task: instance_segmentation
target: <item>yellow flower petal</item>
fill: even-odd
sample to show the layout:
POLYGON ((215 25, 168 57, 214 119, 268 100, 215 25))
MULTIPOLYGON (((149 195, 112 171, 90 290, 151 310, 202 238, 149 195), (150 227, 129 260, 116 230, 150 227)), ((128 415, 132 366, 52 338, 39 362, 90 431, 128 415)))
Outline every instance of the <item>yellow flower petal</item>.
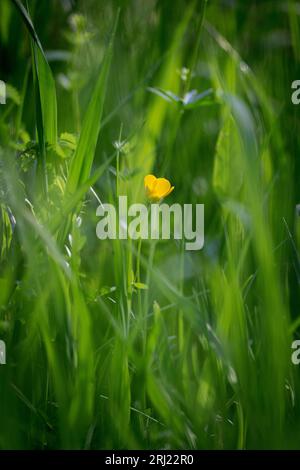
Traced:
POLYGON ((171 187, 171 183, 165 178, 156 178, 154 175, 150 174, 144 177, 144 184, 146 192, 147 195, 149 199, 154 201, 158 201, 162 199, 168 195, 173 191, 174 187, 171 187))
POLYGON ((146 176, 145 176, 144 180, 144 184, 145 188, 149 191, 152 191, 154 185, 157 179, 154 175, 150 174, 146 176))
POLYGON ((172 194, 173 189, 174 191, 174 186, 172 186, 169 191, 165 196, 165 197, 169 195, 171 192, 172 194))
POLYGON ((168 194, 171 188, 171 184, 170 183, 167 179, 163 178, 158 178, 155 183, 153 189, 154 196, 157 198, 162 198, 168 194))

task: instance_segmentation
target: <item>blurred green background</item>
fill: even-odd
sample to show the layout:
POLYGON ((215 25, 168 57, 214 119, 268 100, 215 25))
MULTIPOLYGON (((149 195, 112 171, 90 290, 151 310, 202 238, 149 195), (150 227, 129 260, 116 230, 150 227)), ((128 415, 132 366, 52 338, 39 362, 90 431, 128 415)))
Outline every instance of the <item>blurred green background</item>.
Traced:
POLYGON ((185 0, 40 0, 0 0, 0 79, 6 83, 7 103, 0 106, 0 337, 7 345, 7 365, 0 365, 0 449, 289 449, 300 448, 299 367, 291 362, 291 342, 299 337, 300 220, 295 207, 300 201, 299 108, 291 103, 292 82, 300 78, 300 3, 295 0, 185 0), (99 241, 96 236, 98 201, 115 203, 119 193, 128 195, 132 203, 144 199, 143 178, 149 173, 168 178, 176 188, 166 202, 205 203, 205 246, 200 252, 187 252, 178 241, 99 241))

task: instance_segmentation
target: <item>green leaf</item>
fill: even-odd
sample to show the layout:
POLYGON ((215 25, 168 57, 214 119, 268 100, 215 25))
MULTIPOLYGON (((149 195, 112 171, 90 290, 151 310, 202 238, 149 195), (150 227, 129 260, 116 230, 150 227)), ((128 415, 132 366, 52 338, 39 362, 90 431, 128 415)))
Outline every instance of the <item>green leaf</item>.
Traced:
POLYGON ((212 105, 216 103, 213 90, 212 89, 208 89, 201 93, 197 93, 197 90, 193 90, 187 93, 184 97, 183 101, 184 109, 194 109, 199 107, 212 105))
POLYGON ((134 281, 133 286, 136 288, 140 290, 146 290, 148 289, 148 285, 145 284, 140 282, 135 282, 134 281))
POLYGON ((107 295, 116 291, 116 286, 108 287, 110 286, 103 286, 100 290, 99 294, 101 297, 107 295))
POLYGON ((164 90, 160 88, 154 87, 148 87, 147 90, 156 95, 164 99, 165 101, 173 103, 179 103, 181 100, 181 98, 172 92, 168 90, 164 90))
POLYGON ((178 96, 172 92, 168 90, 164 90, 160 88, 148 87, 147 90, 156 95, 160 97, 166 101, 170 103, 176 104, 186 109, 193 109, 197 108, 201 106, 206 106, 211 105, 216 103, 213 91, 212 89, 208 89, 201 93, 198 93, 197 90, 192 90, 186 93, 183 98, 178 96))
POLYGON ((65 132, 60 135, 60 139, 61 143, 63 143, 69 148, 72 150, 76 150, 77 140, 75 135, 70 133, 65 132))

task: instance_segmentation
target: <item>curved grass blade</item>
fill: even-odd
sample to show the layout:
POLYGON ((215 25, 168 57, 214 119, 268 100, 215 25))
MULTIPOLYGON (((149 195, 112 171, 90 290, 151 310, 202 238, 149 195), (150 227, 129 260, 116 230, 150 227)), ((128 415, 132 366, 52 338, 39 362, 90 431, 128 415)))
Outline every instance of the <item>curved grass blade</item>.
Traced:
MULTIPOLYGON (((48 63, 43 49, 37 33, 29 14, 20 0, 13 0, 13 1, 25 24, 33 42, 34 60, 34 68, 36 76, 40 103, 41 107, 41 116, 37 116, 37 120, 42 119, 42 122, 37 123, 38 127, 43 125, 43 131, 45 143, 55 144, 57 139, 57 105, 55 83, 51 69, 48 63)), ((42 137, 40 131, 38 137, 42 137)))
POLYGON ((21 14, 23 20, 31 36, 38 46, 43 54, 44 54, 43 49, 38 36, 35 29, 31 19, 27 11, 24 6, 20 0, 12 0, 20 14, 21 14))

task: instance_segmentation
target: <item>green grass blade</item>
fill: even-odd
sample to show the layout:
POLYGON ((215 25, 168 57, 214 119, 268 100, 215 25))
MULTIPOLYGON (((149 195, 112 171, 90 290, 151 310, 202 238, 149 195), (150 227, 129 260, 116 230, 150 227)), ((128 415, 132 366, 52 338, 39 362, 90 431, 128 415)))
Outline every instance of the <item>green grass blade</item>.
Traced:
POLYGON ((76 192, 70 198, 66 198, 66 200, 62 209, 57 216, 52 219, 50 225, 50 230, 53 234, 60 226, 65 219, 69 216, 76 207, 83 199, 85 195, 88 191, 99 179, 112 161, 115 157, 114 153, 106 162, 96 169, 92 176, 85 181, 81 186, 77 188, 76 192))
MULTIPOLYGON (((42 122, 38 124, 43 126, 45 143, 55 144, 57 139, 57 105, 55 83, 50 66, 47 61, 39 38, 29 14, 23 5, 19 0, 13 0, 16 7, 20 13, 33 42, 34 58, 34 67, 36 75, 39 97, 41 105, 42 122)), ((38 137, 42 137, 40 132, 38 137)))
POLYGON ((83 122, 83 126, 75 154, 71 163, 67 183, 67 191, 72 194, 79 185, 84 183, 89 176, 94 158, 95 151, 101 126, 104 102, 106 94, 107 83, 109 74, 113 51, 113 44, 119 16, 118 12, 113 31, 101 68, 101 70, 83 122))
POLYGON ((35 65, 38 83, 39 94, 41 102, 42 116, 45 135, 45 140, 47 144, 55 144, 57 140, 57 109, 56 92, 54 79, 49 65, 40 49, 35 44, 35 65))

